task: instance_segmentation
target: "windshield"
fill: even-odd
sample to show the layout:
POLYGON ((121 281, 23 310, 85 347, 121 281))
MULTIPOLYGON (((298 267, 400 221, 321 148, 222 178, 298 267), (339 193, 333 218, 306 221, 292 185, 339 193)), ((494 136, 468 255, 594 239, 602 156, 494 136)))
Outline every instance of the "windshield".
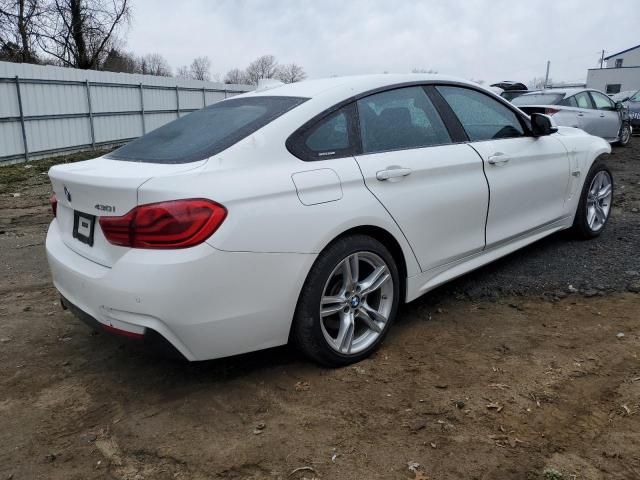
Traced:
POLYGON ((259 96, 231 99, 219 102, 187 115, 152 131, 107 155, 111 159, 151 163, 175 164, 199 161, 221 152, 264 126, 288 111, 304 102, 306 98, 270 96, 259 96))
POLYGON ((564 98, 565 94, 563 93, 546 93, 542 92, 540 93, 531 93, 519 96, 512 101, 513 104, 518 106, 533 105, 553 105, 557 104, 564 98))

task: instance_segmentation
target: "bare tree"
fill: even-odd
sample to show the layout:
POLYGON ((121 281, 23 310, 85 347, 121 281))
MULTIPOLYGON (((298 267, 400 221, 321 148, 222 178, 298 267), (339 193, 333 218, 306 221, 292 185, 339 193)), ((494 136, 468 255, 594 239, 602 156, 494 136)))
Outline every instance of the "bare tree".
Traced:
POLYGON ((185 65, 177 68, 176 75, 177 78, 186 79, 191 79, 192 77, 190 68, 185 65))
POLYGON ((38 63, 38 59, 35 48, 39 20, 43 13, 41 0, 0 0, 0 59, 17 62, 38 63))
POLYGON ((130 0, 51 0, 45 16, 39 40, 42 50, 56 58, 62 65, 85 69, 99 69, 117 40, 117 34, 128 22, 130 18, 130 0))
POLYGON ((306 78, 306 74, 302 66, 298 65, 294 63, 279 66, 275 76, 284 83, 293 83, 301 81, 306 78))
POLYGON ((112 48, 108 53, 102 65, 102 69, 106 71, 128 73, 138 73, 139 66, 138 61, 133 54, 114 48, 112 48))
POLYGON ((198 80, 209 81, 211 77, 210 70, 211 66, 211 62, 209 58, 205 56, 201 57, 198 57, 194 59, 190 67, 191 78, 198 80))
POLYGON ((275 57, 272 55, 264 55, 250 63, 246 70, 246 76, 249 84, 257 85, 260 79, 268 79, 275 78, 278 71, 278 64, 275 57))
POLYGON ((138 73, 152 75, 169 77, 172 75, 171 68, 165 58, 161 55, 157 53, 153 53, 142 56, 138 60, 138 73))
POLYGON ((431 69, 415 68, 413 69, 412 69, 411 73, 416 73, 414 74, 420 73, 433 74, 437 74, 438 72, 437 70, 431 69))
POLYGON ((237 68, 235 68, 226 73, 224 79, 224 83, 229 84, 245 84, 249 83, 246 76, 245 72, 237 68))

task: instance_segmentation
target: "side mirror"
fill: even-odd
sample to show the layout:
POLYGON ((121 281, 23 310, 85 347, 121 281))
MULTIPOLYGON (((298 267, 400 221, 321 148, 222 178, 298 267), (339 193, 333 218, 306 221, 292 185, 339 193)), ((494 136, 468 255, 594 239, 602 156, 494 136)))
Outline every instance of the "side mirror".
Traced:
POLYGON ((546 115, 538 113, 532 113, 530 117, 531 121, 531 129, 534 137, 546 136, 558 131, 557 127, 553 125, 550 117, 546 115))
POLYGON ((615 110, 620 111, 624 110, 625 107, 623 103, 621 102, 616 102, 615 105, 615 110))

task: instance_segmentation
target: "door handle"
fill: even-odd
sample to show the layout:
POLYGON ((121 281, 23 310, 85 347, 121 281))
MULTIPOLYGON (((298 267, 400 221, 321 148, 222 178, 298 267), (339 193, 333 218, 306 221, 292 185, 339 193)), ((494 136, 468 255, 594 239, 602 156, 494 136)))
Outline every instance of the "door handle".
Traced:
POLYGON ((510 159, 511 158, 503 153, 498 152, 488 157, 488 163, 492 165, 503 165, 509 161, 510 159))
POLYGON ((605 116, 605 114, 601 113, 600 116, 602 118, 606 117, 605 116))
POLYGON ((383 181, 395 178, 398 178, 408 176, 413 171, 409 168, 404 168, 396 166, 391 166, 386 169, 376 172, 376 177, 379 181, 383 181))
POLYGON ((584 116, 584 113, 578 113, 577 116, 582 117, 584 116))

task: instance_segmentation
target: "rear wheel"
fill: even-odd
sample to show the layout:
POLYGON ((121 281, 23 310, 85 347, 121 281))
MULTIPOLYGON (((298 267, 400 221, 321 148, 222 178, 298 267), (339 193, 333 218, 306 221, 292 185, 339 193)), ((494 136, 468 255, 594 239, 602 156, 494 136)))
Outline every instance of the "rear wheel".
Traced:
POLYGON ((600 161, 596 161, 591 168, 588 174, 584 184, 574 222, 573 227, 574 232, 580 237, 588 239, 599 236, 607 224, 610 214, 613 196, 613 180, 610 170, 600 161))
POLYGON ((318 363, 329 366, 343 366, 362 360, 372 353, 381 343, 396 315, 400 294, 398 269, 390 252, 378 240, 362 235, 355 235, 337 240, 323 251, 311 269, 300 296, 293 325, 292 339, 303 352, 318 363))

